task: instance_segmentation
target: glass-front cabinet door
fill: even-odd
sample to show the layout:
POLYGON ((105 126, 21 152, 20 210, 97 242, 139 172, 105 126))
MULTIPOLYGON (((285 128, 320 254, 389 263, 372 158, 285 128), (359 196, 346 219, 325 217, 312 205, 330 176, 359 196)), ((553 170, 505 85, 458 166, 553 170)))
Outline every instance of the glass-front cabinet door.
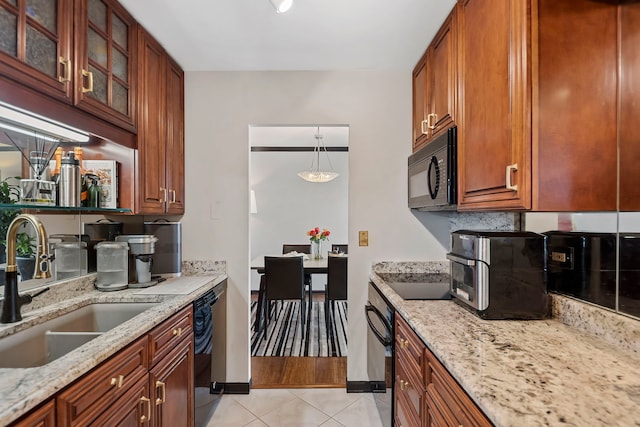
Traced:
POLYGON ((72 32, 72 0, 0 0, 0 74, 46 94, 70 102, 72 94, 71 78, 72 68, 71 48, 72 32))
POLYGON ((75 75, 77 82, 75 86, 75 102, 79 107, 126 129, 135 131, 135 87, 131 83, 135 81, 136 35, 136 21, 115 0, 76 0, 76 35, 75 42, 76 64, 75 75))

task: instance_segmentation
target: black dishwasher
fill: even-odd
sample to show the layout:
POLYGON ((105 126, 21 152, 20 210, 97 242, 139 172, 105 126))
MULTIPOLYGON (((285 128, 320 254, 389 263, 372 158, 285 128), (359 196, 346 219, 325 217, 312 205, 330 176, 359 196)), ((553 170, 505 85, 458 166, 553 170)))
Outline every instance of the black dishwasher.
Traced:
POLYGON ((214 327, 219 328, 225 325, 214 325, 214 315, 215 305, 219 300, 224 292, 225 286, 221 284, 211 289, 197 299, 193 303, 194 325, 194 383, 196 388, 203 387, 213 391, 212 376, 212 360, 214 345, 214 327))

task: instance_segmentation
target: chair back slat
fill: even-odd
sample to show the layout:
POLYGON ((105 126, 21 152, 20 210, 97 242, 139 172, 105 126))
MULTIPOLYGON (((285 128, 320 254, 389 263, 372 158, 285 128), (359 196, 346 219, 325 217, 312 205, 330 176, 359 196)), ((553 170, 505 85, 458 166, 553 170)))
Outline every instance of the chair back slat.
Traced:
POLYGON ((311 254, 311 244, 283 244, 283 248, 282 253, 285 254, 295 251, 295 252, 307 254, 311 254))
POLYGON ((333 256, 329 255, 327 259, 328 264, 327 283, 327 299, 334 300, 347 300, 347 264, 348 258, 341 256, 333 256))

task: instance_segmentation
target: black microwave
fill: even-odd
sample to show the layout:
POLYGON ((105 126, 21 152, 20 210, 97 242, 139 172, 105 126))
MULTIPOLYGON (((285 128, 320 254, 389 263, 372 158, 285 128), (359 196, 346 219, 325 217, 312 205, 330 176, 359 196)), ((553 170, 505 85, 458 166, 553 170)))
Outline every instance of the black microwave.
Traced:
POLYGON ((457 210, 457 127, 452 127, 409 157, 408 162, 408 207, 422 211, 443 210, 457 210))

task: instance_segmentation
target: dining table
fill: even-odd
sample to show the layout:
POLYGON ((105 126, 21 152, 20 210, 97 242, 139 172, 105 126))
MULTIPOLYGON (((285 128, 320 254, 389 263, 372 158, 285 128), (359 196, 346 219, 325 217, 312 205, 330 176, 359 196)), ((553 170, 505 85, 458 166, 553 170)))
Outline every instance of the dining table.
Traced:
MULTIPOLYGON (((257 312, 255 324, 256 333, 262 331, 262 323, 265 286, 266 286, 264 260, 265 256, 264 255, 253 258, 251 262, 251 269, 257 271, 261 276, 258 300, 257 312)), ((327 256, 318 259, 311 258, 307 255, 303 260, 303 264, 304 274, 327 274, 328 270, 328 263, 327 256)), ((310 311, 312 304, 312 292, 309 288, 308 297, 309 300, 308 305, 310 311)), ((330 253, 328 256, 339 256, 346 257, 348 254, 336 254, 330 253)), ((277 255, 265 255, 267 256, 276 256, 280 257, 285 256, 292 256, 279 254, 277 255)))

